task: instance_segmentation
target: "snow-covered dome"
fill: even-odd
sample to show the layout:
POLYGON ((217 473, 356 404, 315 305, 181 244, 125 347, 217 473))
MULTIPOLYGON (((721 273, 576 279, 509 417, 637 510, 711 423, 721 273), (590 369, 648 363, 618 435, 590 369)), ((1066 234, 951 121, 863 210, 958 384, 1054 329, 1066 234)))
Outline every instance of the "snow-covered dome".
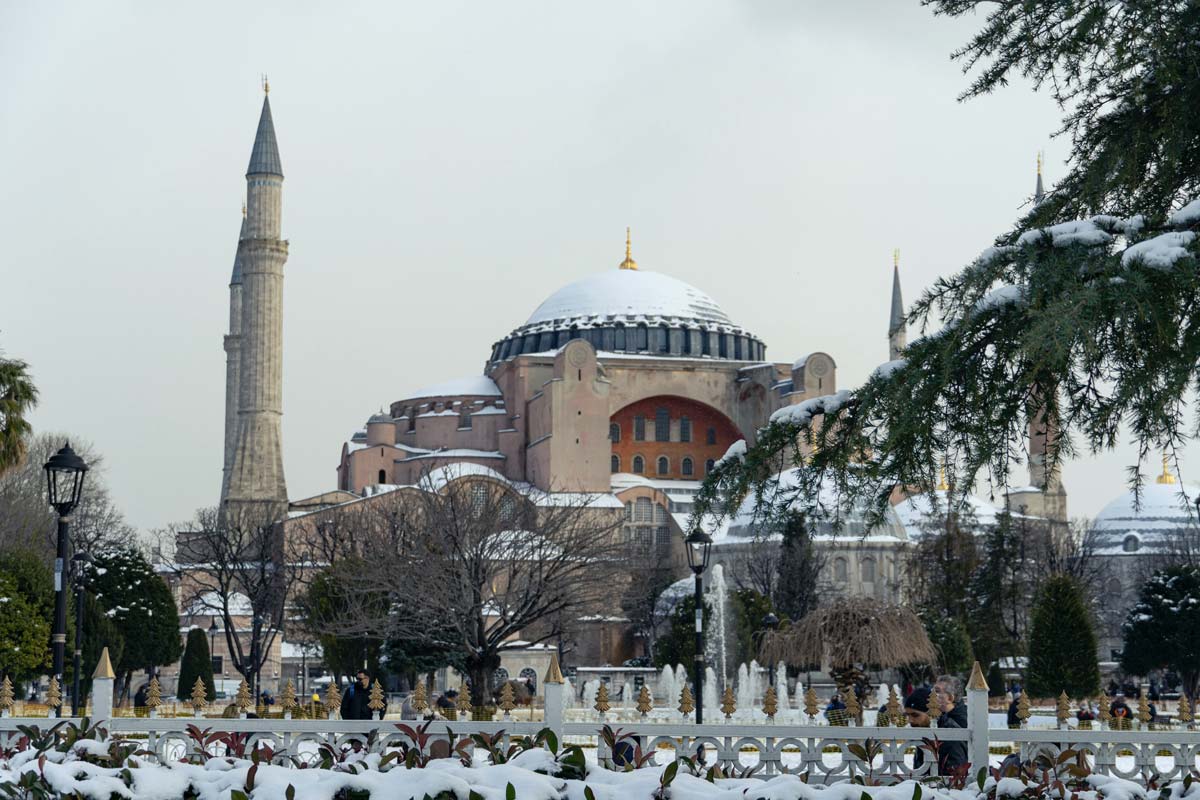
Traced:
POLYGON ((746 330, 734 324, 712 297, 679 279, 631 267, 594 274, 556 290, 536 308, 527 321, 494 346, 493 362, 526 353, 554 351, 573 338, 587 339, 597 350, 667 356, 762 361, 766 346, 746 330))
MULTIPOLYGON (((822 486, 817 504, 807 504, 806 521, 810 534, 815 537, 843 537, 872 540, 890 539, 900 541, 908 540, 907 533, 904 525, 893 509, 887 509, 882 524, 867 528, 868 508, 862 504, 856 504, 838 520, 834 516, 838 499, 837 489, 830 480, 822 486)), ((744 541, 761 536, 765 533, 762 529, 763 521, 755 515, 756 498, 752 495, 746 498, 730 520, 727 533, 720 544, 744 541)), ((796 486, 797 470, 791 469, 779 474, 777 478, 777 491, 786 492, 796 486)), ((792 502, 792 508, 799 509, 803 504, 798 500, 792 502)), ((780 537, 780 533, 773 533, 772 537, 780 537)))
MULTIPOLYGON (((928 494, 920 493, 909 496, 895 505, 893 509, 904 526, 910 539, 919 540, 943 519, 947 511, 951 493, 945 489, 938 489, 933 492, 935 498, 931 498, 928 494)), ((958 505, 958 513, 964 520, 981 527, 995 526, 1001 509, 983 499, 973 495, 954 498, 958 505)))
POLYGON ((1190 484, 1181 484, 1165 472, 1156 482, 1145 484, 1142 488, 1140 500, 1136 500, 1131 489, 1104 507, 1094 521, 1095 545, 1098 552, 1111 555, 1124 553, 1137 554, 1160 553, 1168 549, 1174 536, 1196 532, 1195 501, 1200 492, 1200 487, 1190 484))

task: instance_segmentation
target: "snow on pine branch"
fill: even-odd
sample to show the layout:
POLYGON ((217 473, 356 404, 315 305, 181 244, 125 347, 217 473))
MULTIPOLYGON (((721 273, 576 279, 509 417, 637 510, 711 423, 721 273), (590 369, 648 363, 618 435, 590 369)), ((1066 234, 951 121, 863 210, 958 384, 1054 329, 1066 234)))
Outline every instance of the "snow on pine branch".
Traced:
POLYGON ((1192 254, 1186 247, 1194 242, 1196 234, 1190 231, 1168 232, 1136 243, 1128 247, 1122 255, 1121 262, 1122 266, 1129 267, 1137 263, 1153 269, 1166 270, 1173 268, 1177 261, 1192 254))

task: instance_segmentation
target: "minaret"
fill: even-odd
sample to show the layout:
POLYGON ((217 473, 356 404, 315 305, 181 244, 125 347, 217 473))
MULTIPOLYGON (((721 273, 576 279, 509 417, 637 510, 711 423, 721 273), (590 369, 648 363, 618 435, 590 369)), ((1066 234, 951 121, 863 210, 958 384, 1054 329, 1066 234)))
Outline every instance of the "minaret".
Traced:
POLYGON ((281 200, 283 176, 269 100, 269 85, 264 82, 264 101, 247 172, 247 212, 244 232, 238 251, 242 281, 238 420, 225 507, 267 506, 263 511, 277 518, 286 512, 287 494, 282 461, 281 434, 282 396, 282 271, 288 255, 288 243, 281 239, 281 200))
POLYGON ((1043 154, 1040 150, 1037 155, 1037 171, 1034 201, 1035 206, 1040 204, 1043 200, 1045 195, 1043 184, 1043 162, 1044 158, 1043 154))
POLYGON ((229 287, 229 332, 224 338, 224 347, 227 358, 223 473, 220 498, 223 506, 228 490, 237 432, 239 405, 239 390, 242 300, 242 281, 240 244, 246 235, 246 206, 243 202, 241 227, 238 239, 238 251, 235 256, 229 287))
POLYGON ((899 250, 895 249, 893 253, 894 270, 890 317, 888 330, 889 352, 889 360, 897 360, 902 357, 901 353, 907 344, 906 325, 898 267, 899 259, 899 250))

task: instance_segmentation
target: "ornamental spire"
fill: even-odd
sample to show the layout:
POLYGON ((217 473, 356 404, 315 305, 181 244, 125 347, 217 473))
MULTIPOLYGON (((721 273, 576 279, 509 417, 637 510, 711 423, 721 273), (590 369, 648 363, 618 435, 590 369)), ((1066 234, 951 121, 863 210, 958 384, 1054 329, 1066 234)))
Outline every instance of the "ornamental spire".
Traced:
POLYGON ((619 266, 619 269, 626 270, 638 270, 637 262, 631 257, 631 229, 627 227, 625 259, 619 266))
POLYGON ((893 250, 893 281, 890 316, 888 328, 889 350, 889 360, 896 360, 901 357, 901 353, 906 345, 906 323, 898 268, 899 260, 899 248, 893 250))
POLYGON ((264 79, 264 100, 250 160, 246 175, 265 174, 283 176, 282 168, 269 99, 269 85, 264 79))
POLYGON ((1156 479, 1156 483, 1166 485, 1172 485, 1176 483, 1176 477, 1169 472, 1169 457, 1165 450, 1162 454, 1162 472, 1156 479))
POLYGON ((1044 198, 1043 175, 1044 152, 1039 150, 1037 154, 1037 172, 1035 193, 1034 200, 1035 205, 1040 204, 1044 198))

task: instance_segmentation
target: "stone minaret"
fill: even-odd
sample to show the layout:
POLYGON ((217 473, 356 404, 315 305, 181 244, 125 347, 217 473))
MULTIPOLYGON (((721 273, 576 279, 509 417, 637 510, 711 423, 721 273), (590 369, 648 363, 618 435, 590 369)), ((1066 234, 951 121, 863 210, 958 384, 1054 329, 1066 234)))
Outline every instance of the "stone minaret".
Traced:
POLYGON ((239 247, 236 253, 229 286, 230 291, 229 306, 229 332, 224 338, 224 347, 227 358, 223 473, 220 498, 222 506, 228 493, 239 414, 239 390, 242 300, 242 284, 240 242, 246 235, 246 207, 243 203, 241 229, 238 237, 239 247))
POLYGON ((247 172, 247 214, 238 252, 241 274, 240 364, 238 368, 238 420, 224 509, 234 506, 266 506, 266 512, 280 516, 286 512, 287 494, 282 461, 281 434, 282 396, 282 271, 288 255, 288 243, 281 239, 281 200, 283 176, 268 94, 265 98, 247 172))
POLYGON ((889 360, 896 360, 901 358, 901 351, 906 347, 906 322, 902 297, 900 279, 898 270, 899 250, 895 249, 893 253, 894 269, 891 308, 888 331, 889 351, 889 360))

